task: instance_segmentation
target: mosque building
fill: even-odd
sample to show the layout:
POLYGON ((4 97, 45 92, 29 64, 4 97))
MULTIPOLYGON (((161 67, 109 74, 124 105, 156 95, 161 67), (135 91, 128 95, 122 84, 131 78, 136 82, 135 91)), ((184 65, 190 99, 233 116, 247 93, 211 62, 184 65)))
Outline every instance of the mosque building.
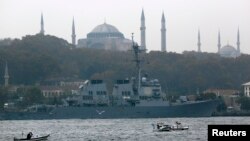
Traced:
MULTIPOLYGON (((87 34, 87 38, 79 38, 77 43, 76 41, 75 26, 75 22, 73 17, 72 28, 72 36, 71 34, 72 41, 72 45, 79 48, 85 47, 86 48, 90 48, 101 49, 119 51, 126 51, 131 50, 132 42, 132 40, 125 38, 122 32, 121 32, 114 26, 105 22, 95 27, 92 31, 87 34)), ((141 27, 140 25, 141 39, 140 46, 141 50, 145 51, 147 50, 146 45, 146 26, 145 21, 144 10, 142 10, 141 17, 141 27)), ((166 46, 166 31, 165 18, 164 13, 162 13, 161 26, 161 49, 162 53, 167 51, 166 46)), ((41 14, 41 28, 39 34, 44 35, 45 33, 44 29, 44 25, 43 14, 41 14)))
POLYGON ((87 34, 87 38, 83 39, 80 39, 79 38, 77 47, 85 47, 92 48, 109 50, 126 51, 130 49, 132 44, 132 41, 128 39, 127 40, 124 36, 115 26, 106 23, 106 22, 102 24, 95 27, 91 32, 87 34))
MULTIPOLYGON (((240 48, 240 36, 239 29, 238 27, 237 38, 237 43, 236 41, 237 48, 236 48, 233 46, 228 44, 222 47, 221 48, 221 43, 220 30, 218 33, 218 41, 217 48, 218 46, 218 51, 217 53, 222 57, 231 58, 235 58, 240 56, 241 55, 240 48)), ((197 52, 201 52, 201 47, 200 34, 200 30, 198 30, 198 35, 197 52)))
POLYGON ((237 39, 236 46, 237 44, 237 49, 231 45, 228 44, 224 46, 221 49, 220 34, 220 30, 218 33, 218 52, 221 57, 234 58, 239 57, 241 55, 240 48, 240 37, 239 28, 237 34, 237 39))
MULTIPOLYGON (((72 29, 72 44, 79 48, 83 47, 101 49, 109 50, 122 51, 126 51, 131 50, 132 41, 130 39, 126 39, 123 34, 116 27, 105 22, 102 24, 95 27, 91 32, 87 34, 87 38, 82 38, 78 40, 78 44, 76 46, 76 41, 75 36, 76 38, 75 31, 75 27, 74 22, 73 20, 72 29)), ((145 51, 147 50, 146 45, 146 28, 145 21, 144 10, 142 10, 141 17, 141 24, 140 28, 141 36, 141 43, 140 48, 145 51)), ((163 12, 161 22, 162 23, 161 30, 161 51, 166 52, 166 36, 165 17, 163 12)))
MULTIPOLYGON (((121 32, 114 26, 105 22, 95 27, 92 31, 87 34, 87 38, 81 38, 79 39, 77 45, 76 43, 75 24, 74 19, 73 17, 72 28, 72 45, 79 48, 85 47, 86 48, 90 48, 101 49, 119 51, 127 51, 131 49, 132 41, 129 39, 125 38, 122 32, 121 32)), ((236 41, 237 48, 233 47, 233 46, 228 44, 222 47, 221 46, 220 30, 218 33, 218 42, 217 46, 218 48, 218 52, 217 52, 221 57, 234 58, 238 57, 241 55, 240 48, 240 34, 239 29, 238 27, 237 38, 237 43, 236 41)), ((147 50, 146 41, 146 30, 145 19, 144 10, 142 10, 141 17, 141 27, 140 25, 141 39, 140 46, 141 50, 147 50)), ((167 52, 166 43, 166 25, 164 13, 162 13, 161 24, 161 51, 163 52, 167 52)), ((200 30, 198 30, 198 35, 197 52, 201 52, 201 43, 200 30)), ((44 27, 43 14, 41 14, 41 25, 40 34, 44 35, 45 34, 44 27)))

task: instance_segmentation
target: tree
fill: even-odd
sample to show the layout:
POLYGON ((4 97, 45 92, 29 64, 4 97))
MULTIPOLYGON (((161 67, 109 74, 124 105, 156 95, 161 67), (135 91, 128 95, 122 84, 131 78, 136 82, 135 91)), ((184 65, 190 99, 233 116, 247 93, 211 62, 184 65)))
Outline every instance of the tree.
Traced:
POLYGON ((250 98, 248 97, 241 97, 238 102, 241 104, 241 109, 244 110, 250 110, 250 98))
POLYGON ((201 94, 198 98, 199 100, 203 100, 216 99, 216 94, 214 93, 204 93, 206 94, 201 94))
POLYGON ((41 90, 39 88, 35 87, 30 87, 28 88, 23 88, 19 89, 18 94, 19 92, 19 95, 23 97, 23 102, 22 100, 21 106, 29 106, 35 104, 40 104, 44 102, 44 96, 42 94, 41 90))
POLYGON ((216 108, 218 112, 222 112, 227 110, 227 107, 224 101, 221 99, 221 101, 217 107, 216 108))
POLYGON ((3 87, 0 87, 0 110, 2 110, 5 102, 7 102, 7 89, 3 87))

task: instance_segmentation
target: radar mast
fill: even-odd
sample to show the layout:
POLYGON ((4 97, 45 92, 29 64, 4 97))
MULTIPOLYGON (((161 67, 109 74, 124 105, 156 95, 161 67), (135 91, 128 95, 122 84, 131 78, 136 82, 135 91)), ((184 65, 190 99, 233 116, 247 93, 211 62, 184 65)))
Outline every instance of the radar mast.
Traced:
POLYGON ((136 64, 137 73, 135 87, 136 92, 134 93, 138 95, 139 94, 139 90, 141 86, 141 63, 142 59, 141 61, 139 54, 140 53, 145 50, 140 49, 140 46, 136 43, 134 41, 134 33, 132 33, 132 47, 134 55, 134 60, 133 60, 136 64))

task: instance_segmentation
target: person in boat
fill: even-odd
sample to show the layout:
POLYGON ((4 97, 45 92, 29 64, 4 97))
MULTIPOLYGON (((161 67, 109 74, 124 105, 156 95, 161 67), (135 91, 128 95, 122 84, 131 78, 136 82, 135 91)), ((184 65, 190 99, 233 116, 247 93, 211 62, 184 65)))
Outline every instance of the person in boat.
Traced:
POLYGON ((160 127, 159 123, 157 123, 157 129, 161 128, 160 127))
POLYGON ((176 124, 178 125, 182 124, 180 122, 176 121, 176 124))
POLYGON ((163 125, 163 123, 159 122, 157 124, 157 129, 160 129, 163 125))
POLYGON ((177 121, 176 120, 177 129, 180 127, 181 123, 177 121))
POLYGON ((33 134, 34 133, 30 132, 27 134, 27 138, 28 140, 32 138, 33 134))

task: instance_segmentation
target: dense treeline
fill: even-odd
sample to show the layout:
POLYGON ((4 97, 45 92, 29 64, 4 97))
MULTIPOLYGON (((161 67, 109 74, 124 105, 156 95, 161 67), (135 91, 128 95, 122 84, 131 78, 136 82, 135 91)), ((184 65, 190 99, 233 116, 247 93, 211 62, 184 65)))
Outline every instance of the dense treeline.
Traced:
MULTIPOLYGON (((18 84, 31 85, 44 80, 54 78, 65 78, 88 79, 103 79, 110 84, 109 85, 117 79, 129 78, 135 74, 135 65, 133 62, 132 52, 118 52, 92 49, 82 48, 75 48, 65 40, 52 36, 34 35, 36 36, 28 36, 24 37, 20 40, 15 40, 11 41, 11 44, 0 44, 0 75, 3 76, 4 72, 5 62, 8 61, 10 80, 10 84, 18 84)), ((182 54, 172 53, 156 52, 152 51, 142 56, 144 59, 143 68, 143 73, 147 73, 152 78, 156 78, 160 80, 164 91, 173 94, 185 94, 196 93, 198 88, 200 92, 208 88, 224 88, 241 89, 241 84, 250 80, 250 56, 244 54, 237 58, 224 58, 220 57, 216 54, 210 53, 185 52, 182 54)), ((5 82, 2 76, 0 81, 1 85, 5 82)))

